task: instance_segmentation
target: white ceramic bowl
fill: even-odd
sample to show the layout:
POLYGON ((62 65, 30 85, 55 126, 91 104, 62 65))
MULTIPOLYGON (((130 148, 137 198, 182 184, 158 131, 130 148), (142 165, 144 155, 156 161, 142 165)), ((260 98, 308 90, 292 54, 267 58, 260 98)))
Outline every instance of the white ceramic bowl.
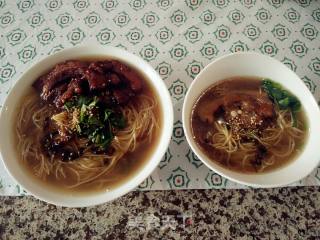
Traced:
POLYGON ((56 205, 72 207, 80 207, 94 205, 110 201, 119 197, 127 193, 136 187, 148 177, 157 166, 164 154, 168 146, 171 137, 173 125, 173 108, 169 93, 163 81, 154 69, 150 65, 140 58, 126 51, 117 48, 109 47, 104 47, 97 45, 85 45, 64 50, 45 58, 27 70, 20 78, 10 92, 4 104, 0 117, 0 131, 1 135, 0 142, 0 149, 2 158, 8 172, 24 189, 37 198, 56 205), (163 120, 162 118, 163 127, 160 134, 159 143, 150 157, 135 175, 121 185, 107 192, 100 192, 88 195, 72 195, 54 191, 50 188, 45 188, 30 177, 30 173, 26 173, 18 160, 13 138, 14 136, 14 119, 20 99, 25 93, 26 89, 30 88, 32 83, 40 76, 52 68, 55 64, 70 59, 84 58, 82 57, 102 57, 118 59, 133 67, 143 73, 154 88, 159 96, 163 120))
POLYGON ((183 127, 188 142, 191 148, 203 163, 211 169, 221 175, 233 181, 243 184, 255 187, 275 187, 287 185, 306 177, 312 170, 318 166, 320 157, 320 125, 319 121, 320 117, 320 113, 319 108, 313 96, 300 78, 292 71, 280 62, 272 58, 258 53, 249 52, 247 53, 236 53, 224 56, 212 62, 201 71, 190 86, 186 95, 183 106, 183 127), (232 171, 222 167, 211 160, 202 152, 194 140, 190 125, 191 113, 193 105, 203 91, 216 82, 233 76, 254 76, 273 79, 272 80, 278 82, 297 96, 300 100, 305 110, 309 128, 309 136, 306 141, 304 149, 299 157, 287 165, 279 169, 270 172, 258 174, 245 174, 232 171))

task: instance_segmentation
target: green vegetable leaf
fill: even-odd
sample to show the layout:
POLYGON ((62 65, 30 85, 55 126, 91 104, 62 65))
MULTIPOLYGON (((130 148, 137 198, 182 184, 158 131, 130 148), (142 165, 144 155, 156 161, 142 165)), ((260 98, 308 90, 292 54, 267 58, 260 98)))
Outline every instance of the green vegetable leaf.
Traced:
POLYGON ((71 101, 67 101, 69 102, 65 102, 64 107, 64 109, 68 110, 67 111, 71 110, 71 109, 74 105, 75 104, 71 101))
POLYGON ((75 96, 69 101, 65 103, 64 107, 68 110, 76 108, 80 112, 79 117, 79 121, 75 129, 76 133, 83 137, 87 137, 94 145, 102 150, 106 150, 111 143, 114 137, 117 130, 122 129, 126 126, 126 120, 122 113, 118 113, 109 107, 104 104, 99 102, 99 98, 95 96, 75 96))
POLYGON ((111 124, 115 127, 120 128, 118 129, 123 129, 126 125, 126 118, 125 120, 124 116, 117 116, 119 117, 114 117, 110 118, 111 124))
POLYGON ((298 98, 292 94, 288 91, 284 89, 283 88, 280 84, 274 82, 268 79, 264 79, 262 84, 262 88, 267 92, 268 96, 272 99, 274 103, 278 105, 280 109, 287 109, 291 111, 291 113, 293 121, 293 126, 297 125, 296 124, 296 112, 300 111, 301 107, 301 104, 298 98))
POLYGON ((89 116, 87 124, 88 123, 90 125, 100 126, 103 125, 103 124, 98 117, 99 116, 89 116))
POLYGON ((288 97, 287 97, 285 98, 284 98, 278 101, 278 102, 280 109, 287 109, 289 107, 290 101, 288 97))
POLYGON ((104 114, 104 121, 110 120, 109 119, 110 117, 113 113, 114 112, 110 109, 105 109, 104 114))
POLYGON ((301 107, 301 103, 300 102, 296 97, 292 96, 288 97, 290 98, 290 106, 291 110, 295 112, 299 111, 301 107))
POLYGON ((80 112, 80 120, 79 118, 80 122, 84 122, 85 116, 86 118, 86 113, 87 109, 86 105, 83 104, 81 107, 80 112))
POLYGON ((292 120, 292 125, 293 127, 297 127, 297 119, 296 112, 291 111, 293 112, 291 112, 292 120))
POLYGON ((94 96, 93 100, 90 102, 89 107, 92 107, 90 108, 95 107, 99 100, 98 101, 98 97, 94 96))
POLYGON ((81 96, 83 95, 79 96, 78 97, 76 101, 76 103, 77 107, 81 107, 83 105, 89 105, 89 104, 92 100, 92 98, 85 96, 81 96))
POLYGON ((76 126, 76 130, 80 135, 82 131, 80 125, 78 123, 76 126))

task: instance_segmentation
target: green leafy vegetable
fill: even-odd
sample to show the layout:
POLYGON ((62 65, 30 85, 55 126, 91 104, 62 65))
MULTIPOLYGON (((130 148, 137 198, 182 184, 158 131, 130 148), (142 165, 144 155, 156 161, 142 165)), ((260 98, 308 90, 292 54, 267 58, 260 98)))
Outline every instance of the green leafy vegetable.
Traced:
POLYGON ((74 105, 72 101, 69 101, 64 104, 64 108, 68 111, 71 110, 71 109, 74 105))
POLYGON ((97 147, 104 150, 109 146, 113 139, 116 131, 119 129, 123 129, 126 125, 126 121, 124 117, 121 113, 116 112, 111 108, 99 101, 99 98, 95 97, 83 96, 78 96, 65 103, 64 107, 67 111, 74 110, 79 110, 79 117, 78 122, 76 126, 76 132, 79 136, 86 137, 97 147))
POLYGON ((296 112, 300 111, 301 107, 301 104, 298 98, 285 89, 279 84, 272 81, 268 79, 264 79, 262 84, 263 88, 267 93, 269 97, 273 100, 274 103, 277 104, 280 109, 284 110, 288 109, 291 113, 293 121, 293 126, 296 126, 296 112))
POLYGON ((73 108, 80 108, 84 105, 89 106, 95 106, 98 102, 99 101, 97 97, 96 96, 92 97, 86 96, 76 96, 64 104, 64 108, 67 110, 69 110, 73 108))

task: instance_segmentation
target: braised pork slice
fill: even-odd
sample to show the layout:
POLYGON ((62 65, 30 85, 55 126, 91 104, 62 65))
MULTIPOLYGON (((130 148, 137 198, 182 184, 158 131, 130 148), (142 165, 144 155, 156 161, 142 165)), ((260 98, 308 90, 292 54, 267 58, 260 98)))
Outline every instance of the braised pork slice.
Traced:
POLYGON ((110 96, 114 103, 121 105, 125 104, 142 89, 142 80, 138 74, 122 63, 116 60, 96 61, 88 62, 76 60, 71 60, 58 64, 50 71, 46 74, 40 77, 33 85, 41 94, 40 95, 43 100, 54 103, 57 107, 61 107, 74 96, 84 94, 95 94, 99 93, 110 96))
POLYGON ((62 81, 70 82, 72 78, 82 76, 84 71, 87 67, 87 63, 81 61, 75 60, 71 60, 56 65, 51 71, 38 79, 34 84, 35 88, 37 89, 41 88, 41 96, 44 100, 48 100, 48 99, 50 95, 50 91, 59 83, 64 82, 62 81))
POLYGON ((121 75, 126 79, 128 80, 131 88, 134 92, 139 92, 142 88, 142 82, 140 78, 136 73, 137 72, 132 71, 130 68, 118 61, 113 60, 112 63, 113 67, 113 71, 119 75, 121 75))
POLYGON ((245 94, 230 94, 225 96, 223 105, 224 113, 224 118, 230 127, 232 131, 235 135, 241 135, 242 132, 248 132, 252 131, 256 132, 261 130, 267 127, 275 115, 273 105, 270 99, 266 96, 258 95, 254 96, 245 94))

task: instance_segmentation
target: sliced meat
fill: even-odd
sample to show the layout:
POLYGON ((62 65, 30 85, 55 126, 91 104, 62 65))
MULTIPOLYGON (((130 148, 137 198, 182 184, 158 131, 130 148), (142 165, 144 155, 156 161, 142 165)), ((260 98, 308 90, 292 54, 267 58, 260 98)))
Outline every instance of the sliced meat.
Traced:
POLYGON ((105 74, 97 72, 97 71, 92 70, 88 69, 87 71, 86 69, 84 76, 87 80, 89 85, 89 89, 92 91, 94 90, 98 90, 105 89, 107 86, 107 79, 105 74))
POLYGON ((142 87, 142 80, 138 73, 116 60, 110 61, 101 61, 87 62, 75 60, 71 60, 56 65, 52 70, 38 79, 33 85, 41 94, 41 98, 46 101, 52 101, 57 107, 61 107, 67 101, 75 95, 86 94, 92 91, 102 96, 108 93, 107 100, 115 103, 122 104, 127 103, 132 96, 141 91, 142 87))
POLYGON ((60 99, 63 94, 68 88, 68 84, 67 83, 63 83, 61 84, 50 91, 48 98, 49 100, 53 100, 53 103, 57 106, 61 105, 60 104, 60 99))
POLYGON ((112 84, 110 85, 116 86, 120 84, 121 83, 121 79, 119 78, 117 74, 113 73, 109 74, 108 73, 107 80, 108 78, 108 83, 112 84))
POLYGON ((62 133, 55 132, 54 133, 50 133, 43 138, 42 141, 42 146, 47 155, 51 157, 52 156, 56 157, 62 160, 63 161, 70 161, 79 157, 79 152, 70 149, 70 147, 67 147, 69 141, 72 140, 72 136, 70 135, 63 136, 59 135, 62 133))
POLYGON ((223 103, 223 99, 221 98, 218 99, 214 101, 207 101, 198 106, 197 113, 202 122, 206 122, 212 124, 214 121, 214 115, 217 110, 221 107, 223 103))
POLYGON ((259 94, 252 95, 248 94, 238 94, 234 93, 232 94, 226 95, 224 98, 224 103, 223 103, 226 111, 230 111, 235 109, 237 110, 239 109, 248 113, 253 112, 259 116, 263 118, 269 118, 273 117, 275 113, 274 110, 273 104, 270 99, 266 96, 259 94))
POLYGON ((235 91, 214 100, 210 99, 198 106, 197 110, 197 114, 202 122, 205 122, 211 124, 217 119, 223 119, 235 135, 236 138, 241 138, 243 132, 259 131, 269 126, 272 122, 275 116, 275 113, 273 104, 266 94, 256 93, 258 92, 240 93, 235 91))
POLYGON ((56 102, 57 107, 61 107, 65 102, 71 98, 76 94, 80 94, 84 91, 83 90, 81 86, 82 81, 83 83, 83 79, 79 78, 73 78, 69 84, 67 89, 62 95, 56 102))
POLYGON ((40 94, 42 91, 44 82, 43 80, 46 75, 39 77, 32 85, 40 94))
POLYGON ((113 67, 112 62, 107 60, 108 61, 98 61, 92 62, 89 66, 89 70, 92 70, 96 72, 102 73, 106 73, 112 70, 113 67))
POLYGON ((223 105, 225 113, 224 114, 224 118, 229 125, 230 125, 233 132, 237 136, 244 131, 257 131, 261 130, 265 128, 269 125, 270 121, 275 115, 274 108, 272 103, 269 99, 262 96, 254 96, 246 94, 236 94, 232 93, 224 97, 224 101, 223 105))
POLYGON ((129 100, 129 99, 135 95, 131 89, 129 88, 125 88, 123 89, 116 89, 113 91, 113 95, 115 99, 117 104, 122 105, 126 104, 129 100))
POLYGON ((50 95, 50 91, 59 83, 65 80, 67 81, 74 77, 78 77, 82 75, 87 66, 87 63, 80 61, 75 60, 71 60, 60 64, 58 64, 47 74, 41 77, 34 83, 34 88, 38 89, 42 87, 41 97, 45 100, 47 100, 50 95))
POLYGON ((257 111, 258 114, 266 118, 273 118, 275 115, 274 106, 272 102, 268 96, 267 95, 265 96, 258 96, 256 99, 256 100, 258 103, 259 109, 257 111))
POLYGON ((142 82, 140 77, 136 72, 131 70, 130 68, 118 61, 114 60, 112 62, 113 67, 113 71, 119 75, 121 75, 126 79, 127 79, 129 83, 131 88, 134 92, 138 92, 141 91, 142 87, 142 82))

